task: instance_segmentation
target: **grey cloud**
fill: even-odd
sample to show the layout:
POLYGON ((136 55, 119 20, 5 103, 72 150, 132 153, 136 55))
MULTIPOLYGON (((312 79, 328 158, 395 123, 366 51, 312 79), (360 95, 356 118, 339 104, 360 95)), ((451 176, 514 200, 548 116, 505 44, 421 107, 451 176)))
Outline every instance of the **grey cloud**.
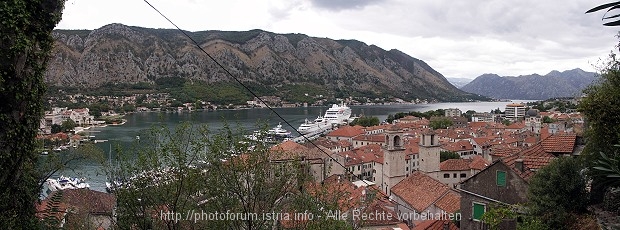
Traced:
POLYGON ((337 11, 351 9, 361 9, 368 5, 377 4, 382 2, 385 0, 309 0, 316 7, 334 11, 337 11))

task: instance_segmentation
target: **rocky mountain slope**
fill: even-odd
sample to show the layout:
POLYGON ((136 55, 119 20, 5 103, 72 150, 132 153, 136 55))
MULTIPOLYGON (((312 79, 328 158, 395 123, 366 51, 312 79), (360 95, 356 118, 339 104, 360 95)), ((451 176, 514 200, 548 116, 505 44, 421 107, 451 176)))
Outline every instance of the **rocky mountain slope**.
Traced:
MULTIPOLYGON (((260 30, 237 32, 215 31, 187 32, 198 44, 244 83, 275 92, 284 85, 319 86, 341 96, 396 97, 406 99, 435 99, 441 101, 460 101, 480 98, 475 95, 464 92, 451 85, 444 77, 424 62, 397 50, 386 50, 354 40, 336 40, 312 37, 301 34, 277 34, 260 30)), ((183 77, 190 83, 197 80, 209 83, 234 81, 227 74, 195 46, 193 42, 177 30, 140 28, 118 24, 111 24, 95 30, 57 30, 52 34, 56 40, 55 48, 44 79, 51 85, 92 88, 111 83, 131 83, 145 82, 152 83, 157 79, 167 77, 183 77)))
POLYGON ((536 74, 513 77, 501 77, 495 74, 485 74, 478 77, 468 84, 460 88, 465 91, 490 97, 497 99, 512 99, 535 100, 542 100, 557 97, 571 97, 581 95, 582 91, 596 79, 597 74, 579 69, 574 69, 561 72, 555 70, 543 76, 536 74))

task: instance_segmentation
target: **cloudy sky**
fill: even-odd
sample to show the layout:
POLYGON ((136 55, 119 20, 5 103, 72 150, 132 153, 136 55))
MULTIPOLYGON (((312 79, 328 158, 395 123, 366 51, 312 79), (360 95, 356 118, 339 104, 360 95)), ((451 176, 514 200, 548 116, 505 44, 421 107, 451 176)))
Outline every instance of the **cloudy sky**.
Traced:
MULTIPOLYGON (((515 76, 536 73, 545 74, 553 70, 565 70, 579 68, 593 72, 618 43, 616 35, 620 27, 603 27, 601 21, 603 13, 583 14, 590 8, 611 1, 597 0, 463 0, 459 1, 449 0, 218 0, 148 0, 152 4, 184 30, 194 31, 211 30, 242 31, 254 29, 260 29, 278 33, 302 33, 314 37, 325 37, 335 39, 354 39, 386 49, 397 49, 426 62, 446 77, 474 78, 485 73, 494 73, 504 76, 515 76)), ((111 23, 153 28, 170 28, 174 27, 141 0, 68 0, 58 29, 95 29, 111 23)))

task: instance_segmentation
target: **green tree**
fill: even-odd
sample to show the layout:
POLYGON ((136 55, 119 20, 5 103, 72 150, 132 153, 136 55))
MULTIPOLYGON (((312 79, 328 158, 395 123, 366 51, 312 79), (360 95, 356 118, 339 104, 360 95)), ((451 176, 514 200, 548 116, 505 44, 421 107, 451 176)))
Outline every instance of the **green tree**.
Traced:
POLYGON ((471 121, 473 116, 476 112, 477 111, 471 110, 467 110, 466 112, 462 114, 462 116, 467 118, 469 122, 470 121, 471 121))
POLYGON ((588 194, 586 190, 586 186, 585 175, 581 174, 583 167, 577 159, 568 157, 561 157, 554 160, 548 165, 544 167, 531 178, 528 189, 529 209, 532 215, 541 217, 541 221, 550 227, 559 228, 565 227, 570 213, 581 213, 585 211, 588 203, 588 194))
POLYGON ((351 122, 351 125, 358 125, 362 126, 367 127, 378 125, 379 125, 380 121, 379 121, 378 117, 370 116, 372 117, 360 117, 351 122))
POLYGON ((542 120, 543 123, 551 123, 555 122, 554 119, 553 119, 548 116, 544 116, 542 120))
POLYGON ((63 121, 61 125, 61 131, 64 132, 68 132, 72 130, 77 126, 76 122, 71 119, 66 119, 68 120, 63 121))
MULTIPOLYGON (((588 96, 584 97, 579 105, 579 111, 584 115, 587 125, 585 134, 586 144, 582 155, 586 158, 586 162, 590 168, 594 167, 596 163, 600 160, 601 152, 607 154, 608 158, 620 159, 620 155, 615 150, 614 146, 620 144, 620 117, 616 115, 620 113, 620 109, 617 105, 617 101, 620 100, 620 62, 616 59, 616 55, 612 53, 609 57, 605 66, 600 72, 599 79, 583 91, 588 96)), ((604 192, 609 186, 601 182, 606 180, 605 176, 595 170, 589 170, 589 172, 594 172, 592 186, 592 201, 596 203, 601 202, 604 192)))
POLYGON ((433 129, 444 129, 449 127, 453 125, 453 121, 446 117, 436 117, 438 118, 431 121, 430 122, 429 127, 431 127, 433 129))
POLYGON ((460 155, 457 153, 450 151, 440 151, 440 162, 442 162, 449 159, 460 159, 460 155))
POLYGON ((51 127, 51 133, 58 133, 63 131, 62 126, 57 124, 52 124, 51 127))
POLYGON ((65 0, 9 0, 0 2, 0 50, 0 99, 3 103, 0 107, 0 140, 0 168, 2 172, 0 176, 0 229, 33 229, 36 223, 34 205, 38 197, 37 176, 35 170, 37 158, 35 138, 43 111, 42 99, 45 89, 43 77, 53 44, 51 32, 61 18, 61 14, 65 0))
MULTIPOLYGON (((327 208, 334 205, 309 197, 317 194, 306 192, 310 182, 308 163, 299 157, 291 157, 291 153, 275 152, 260 142, 253 142, 243 138, 244 129, 232 130, 227 126, 217 133, 210 133, 206 127, 184 123, 172 130, 165 127, 155 127, 148 134, 142 135, 140 141, 130 149, 121 151, 116 163, 108 164, 108 177, 118 179, 124 183, 115 190, 118 201, 118 227, 122 229, 267 229, 277 226, 280 222, 263 218, 265 214, 286 213, 298 210, 313 210, 319 212, 321 207, 327 208), (180 213, 184 215, 200 209, 199 214, 231 213, 229 214, 244 213, 257 214, 259 218, 224 218, 217 220, 194 219, 190 220, 176 220, 166 213, 180 213), (303 200, 313 200, 312 206, 304 206, 303 200)), ((342 221, 317 225, 328 229, 333 229, 343 225, 342 221)))

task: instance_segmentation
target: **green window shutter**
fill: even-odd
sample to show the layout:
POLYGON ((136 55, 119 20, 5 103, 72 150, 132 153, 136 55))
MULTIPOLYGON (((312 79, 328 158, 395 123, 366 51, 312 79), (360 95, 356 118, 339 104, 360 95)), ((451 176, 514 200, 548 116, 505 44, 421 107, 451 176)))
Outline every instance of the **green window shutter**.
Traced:
POLYGON ((496 182, 497 186, 504 187, 506 186, 506 172, 504 171, 497 171, 496 178, 496 182))
POLYGON ((482 215, 485 213, 485 204, 473 203, 473 214, 472 219, 475 220, 481 220, 482 215))

